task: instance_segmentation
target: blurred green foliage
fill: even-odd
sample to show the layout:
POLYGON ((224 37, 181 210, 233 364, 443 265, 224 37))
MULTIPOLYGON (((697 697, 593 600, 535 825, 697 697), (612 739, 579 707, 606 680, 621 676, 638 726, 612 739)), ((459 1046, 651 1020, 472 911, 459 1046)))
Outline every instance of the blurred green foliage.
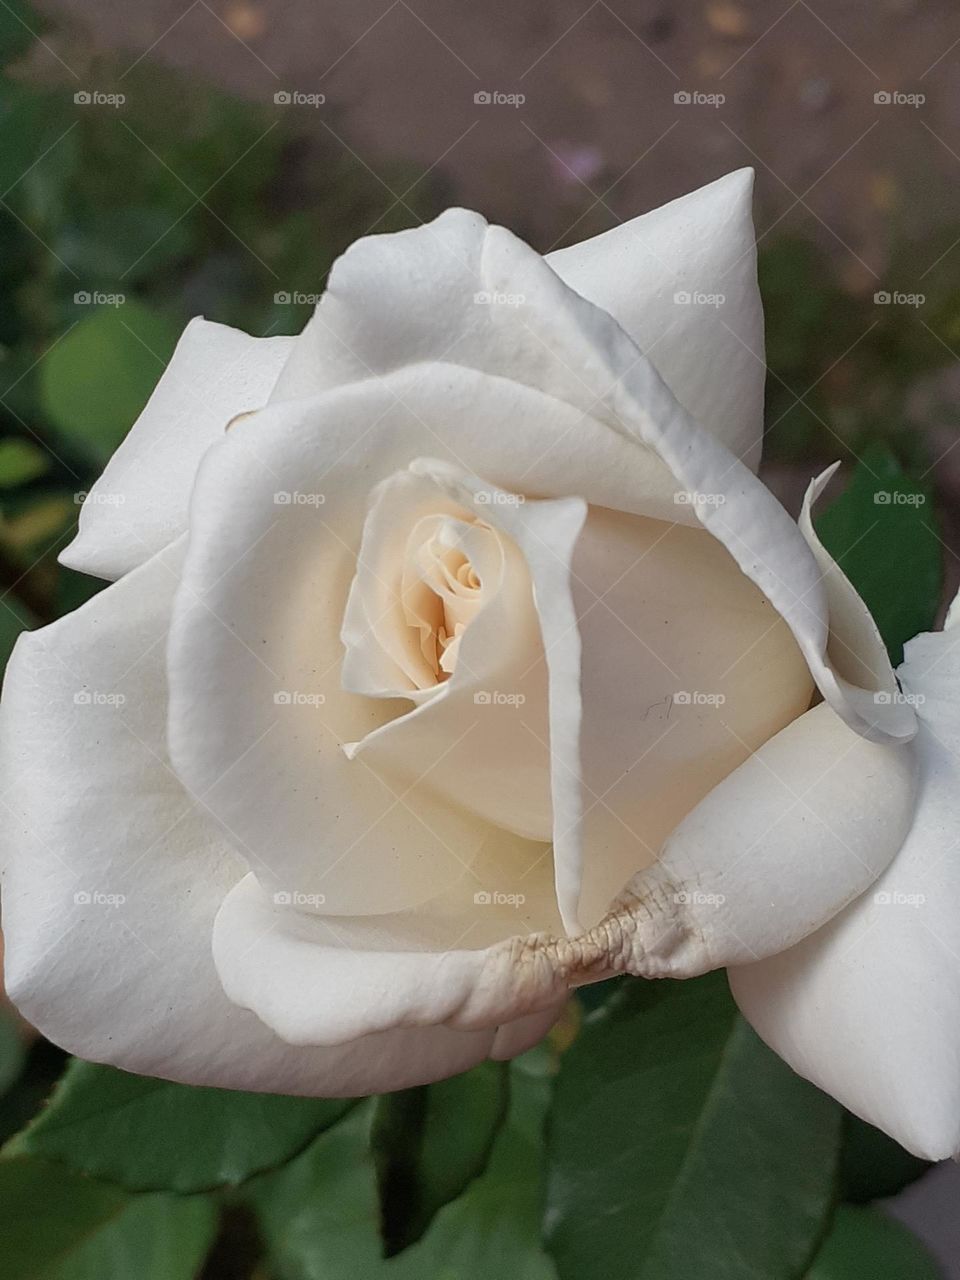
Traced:
POLYGON ((870 443, 886 442, 908 469, 924 470, 931 461, 926 442, 929 429, 960 427, 956 397, 950 395, 943 375, 960 360, 960 252, 950 253, 959 229, 947 226, 921 244, 897 242, 891 250, 883 280, 855 293, 844 286, 839 265, 812 240, 787 236, 762 245, 757 260, 765 311, 767 365, 765 458, 769 461, 848 460, 858 457, 870 443), (943 256, 934 270, 928 270, 939 249, 943 256))
MULTIPOLYGON (((57 566, 55 555, 70 539, 80 499, 141 410, 186 322, 197 313, 263 336, 302 329, 334 259, 360 234, 413 225, 440 210, 436 187, 394 164, 375 174, 326 133, 319 141, 297 107, 242 101, 149 63, 112 60, 71 44, 68 60, 101 95, 124 95, 122 106, 74 100, 86 92, 44 49, 30 46, 42 20, 24 6, 0 6, 0 64, 31 54, 0 72, 0 597, 12 640, 24 622, 48 620, 79 603, 98 586, 57 566)), ((0 658, 10 647, 0 625, 0 658)))

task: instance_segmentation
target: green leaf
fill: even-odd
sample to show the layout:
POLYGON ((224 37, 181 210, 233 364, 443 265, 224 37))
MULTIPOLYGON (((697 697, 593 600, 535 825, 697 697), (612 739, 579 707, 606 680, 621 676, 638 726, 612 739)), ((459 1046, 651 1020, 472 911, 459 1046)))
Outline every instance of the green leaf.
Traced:
POLYGON ((7 1148, 8 1153, 33 1155, 64 1162, 75 1169, 133 1190, 168 1190, 183 1193, 240 1183, 252 1174, 287 1161, 354 1105, 351 1100, 306 1099, 178 1085, 76 1060, 69 1065, 47 1108, 7 1148))
POLYGON ((917 633, 932 628, 939 601, 942 579, 942 557, 930 490, 909 479, 893 455, 884 445, 876 444, 865 450, 844 493, 815 522, 820 538, 861 595, 877 623, 895 666, 901 661, 903 644, 917 633))
POLYGON ((40 476, 49 469, 50 462, 49 455, 37 445, 28 440, 13 438, 0 441, 0 488, 5 489, 16 487, 40 476))
POLYGON ((27 1047, 14 1016, 5 1009, 0 1008, 0 1096, 17 1080, 26 1059, 27 1047))
POLYGON ((906 1227, 871 1208, 841 1207, 837 1211, 831 1230, 807 1276, 807 1280, 943 1280, 943 1273, 923 1244, 906 1227))
POLYGON ((874 1199, 892 1196, 914 1181, 930 1168, 930 1163, 914 1156, 881 1131, 848 1113, 844 1118, 840 1165, 840 1199, 854 1203, 864 1203, 874 1199))
POLYGON ((498 1130, 506 1114, 509 1097, 509 1075, 507 1064, 488 1061, 468 1072, 438 1083, 381 1096, 376 1101, 370 1138, 377 1172, 384 1242, 388 1256, 400 1251, 420 1238, 439 1209, 459 1195, 485 1167, 498 1130))
POLYGON ((252 1181, 246 1189, 257 1209, 277 1280, 333 1280, 334 1276, 374 1280, 555 1280, 555 1272, 539 1241, 542 1130, 551 1087, 552 1056, 542 1047, 511 1063, 510 1105, 507 1119, 497 1135, 487 1168, 460 1197, 441 1208, 424 1237, 397 1257, 384 1260, 380 1240, 376 1174, 368 1138, 375 1103, 357 1108, 347 1119, 317 1140, 305 1153, 278 1172, 252 1181))
POLYGON ((762 1043, 738 1015, 721 972, 682 982, 634 980, 586 1021, 578 1038, 563 1056, 548 1136, 546 1238, 563 1280, 682 1280, 703 1275, 715 1280, 753 1280, 796 1275, 810 1258, 831 1205, 839 1145, 840 1108, 796 1075, 762 1043))
POLYGON ((214 1239, 217 1223, 216 1209, 212 1200, 202 1197, 183 1198, 162 1194, 146 1194, 132 1198, 120 1213, 78 1246, 65 1261, 43 1272, 43 1280, 104 1280, 134 1277, 138 1280, 194 1280, 214 1239))
POLYGON ((77 306, 80 317, 60 341, 52 347, 40 364, 40 388, 44 408, 62 435, 97 463, 105 463, 139 415, 169 360, 178 337, 177 326, 164 315, 132 300, 117 306, 77 306))
POLYGON ((209 1248, 217 1224, 213 1203, 199 1198, 185 1199, 164 1195, 147 1195, 133 1198, 117 1188, 97 1183, 61 1166, 29 1158, 0 1160, 0 1272, 6 1280, 101 1280, 105 1277, 137 1276, 137 1280, 192 1280, 209 1248))
POLYGON ((7 1280, 26 1280, 47 1275, 52 1267, 65 1261, 94 1234, 120 1215, 129 1199, 121 1190, 95 1183, 72 1172, 36 1159, 0 1160, 0 1271, 7 1280))

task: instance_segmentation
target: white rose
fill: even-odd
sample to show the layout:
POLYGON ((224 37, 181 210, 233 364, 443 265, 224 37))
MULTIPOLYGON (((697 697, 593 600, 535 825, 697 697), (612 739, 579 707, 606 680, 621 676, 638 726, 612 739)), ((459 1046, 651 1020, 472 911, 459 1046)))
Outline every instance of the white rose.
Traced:
POLYGON ((578 247, 542 258, 506 231, 458 209, 417 230, 360 240, 334 267, 324 299, 300 338, 257 340, 199 319, 189 326, 147 409, 98 482, 65 563, 116 581, 77 612, 20 640, 7 672, 1 729, 6 822, 4 904, 9 990, 30 1021, 78 1055, 177 1080, 292 1093, 355 1094, 424 1082, 524 1050, 547 1031, 572 986, 615 973, 687 976, 726 964, 745 1015, 795 1067, 916 1151, 940 1157, 960 1147, 960 885, 954 856, 960 667, 947 632, 914 642, 903 679, 928 697, 920 721, 900 693, 869 613, 813 535, 808 509, 827 477, 813 483, 799 527, 755 476, 761 441, 762 327, 749 203, 752 175, 742 171, 578 247), (926 896, 925 910, 897 911, 877 901, 877 886, 926 896))

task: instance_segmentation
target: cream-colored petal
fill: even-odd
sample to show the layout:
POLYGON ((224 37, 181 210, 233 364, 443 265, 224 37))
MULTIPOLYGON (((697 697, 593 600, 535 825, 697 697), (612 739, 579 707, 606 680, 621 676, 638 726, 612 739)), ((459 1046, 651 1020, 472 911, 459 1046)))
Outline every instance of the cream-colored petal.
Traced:
POLYGON ((765 364, 762 306, 757 281, 752 205, 753 170, 743 168, 589 240, 547 255, 546 260, 570 288, 611 314, 655 366, 686 410, 754 471, 761 453, 765 364))
POLYGON ((201 457, 237 414, 261 408, 267 401, 294 341, 287 337, 253 338, 242 332, 198 317, 189 323, 144 410, 95 483, 81 509, 78 534, 59 557, 66 566, 113 581, 145 561, 185 531, 190 492, 201 457))
POLYGON ((566 834, 582 848, 583 871, 578 914, 582 925, 594 924, 633 875, 656 860, 667 837, 690 810, 764 742, 807 709, 813 687, 807 666, 788 627, 721 545, 705 531, 593 508, 572 562, 572 591, 582 655, 582 719, 575 752, 566 757, 563 785, 581 787, 583 815, 578 829, 566 834))
POLYGON ((894 727, 896 736, 909 737, 916 725, 912 707, 902 699, 886 649, 872 616, 856 590, 822 544, 813 526, 812 509, 840 465, 836 463, 809 483, 799 520, 799 527, 820 568, 827 597, 830 625, 828 653, 837 682, 852 713, 858 719, 857 730, 868 737, 873 736, 879 719, 878 708, 883 708, 884 724, 894 727))
POLYGON ((547 662, 536 602, 553 596, 552 583, 544 579, 570 560, 587 510, 580 499, 528 502, 437 461, 422 458, 411 463, 411 481, 398 476, 399 487, 429 504, 425 491, 433 490, 435 505, 451 504, 457 512, 477 515, 503 539, 503 577, 459 638, 454 673, 414 710, 391 721, 350 748, 351 757, 408 786, 427 770, 431 787, 447 799, 508 830, 535 840, 550 841, 553 831, 547 662))
POLYGON ((869 890, 823 928, 780 956, 730 970, 732 990, 742 1010, 764 1039, 798 1071, 919 1156, 936 1161, 960 1153, 960 862, 957 857, 960 819, 960 635, 955 623, 939 633, 922 635, 909 642, 899 674, 905 693, 916 707, 918 722, 919 789, 912 826, 889 868, 869 890))
POLYGON ((750 962, 784 951, 827 922, 874 883, 895 857, 914 818, 916 760, 913 745, 891 746, 872 743, 853 733, 826 704, 820 704, 770 739, 694 807, 667 839, 657 863, 631 880, 621 904, 636 915, 631 971, 654 977, 688 977, 719 967, 750 962))
MULTIPOLYGON (((494 1027, 463 1032, 439 1025, 374 1031, 383 1024, 378 1009, 357 1020, 359 1038, 330 1048, 293 1047, 225 996, 212 960, 213 923, 224 899, 247 872, 243 861, 184 792, 166 760, 164 644, 171 603, 179 572, 179 551, 172 547, 50 627, 22 636, 8 665, 0 721, 0 755, 5 813, 2 834, 5 975, 9 993, 28 1020, 57 1044, 84 1058, 186 1083, 295 1094, 352 1096, 418 1084, 466 1069, 493 1052, 499 1037, 494 1027)), ((524 880, 532 904, 535 874, 524 880)))

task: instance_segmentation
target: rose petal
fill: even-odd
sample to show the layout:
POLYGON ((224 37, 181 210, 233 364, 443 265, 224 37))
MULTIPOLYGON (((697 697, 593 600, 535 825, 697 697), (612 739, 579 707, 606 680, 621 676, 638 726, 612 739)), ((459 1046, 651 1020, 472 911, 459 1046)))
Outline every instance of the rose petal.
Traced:
POLYGON ((909 738, 916 723, 912 707, 901 699, 885 646, 869 610, 855 589, 818 538, 812 523, 812 509, 839 466, 838 461, 809 483, 799 520, 799 527, 820 568, 828 602, 830 629, 827 652, 851 716, 856 718, 858 731, 869 737, 873 735, 882 715, 885 725, 896 737, 909 738))
POLYGON ((59 556, 62 563, 78 571, 113 580, 146 561, 185 530, 189 497, 200 458, 236 415, 264 406, 291 348, 292 338, 253 338, 242 332, 198 317, 190 322, 144 410, 95 483, 81 509, 78 535, 59 556))
POLYGON ((214 958, 226 992, 237 1004, 250 1009, 288 1043, 334 1046, 379 1029, 444 1025, 464 1031, 495 1027, 532 1014, 545 1014, 550 1026, 567 994, 566 978, 552 964, 519 963, 518 955, 531 940, 510 936, 510 930, 525 930, 524 910, 475 900, 472 884, 452 909, 429 910, 370 918, 309 916, 276 904, 251 874, 228 894, 218 915, 214 932, 214 958), (466 945, 486 939, 486 945, 465 949, 466 945))
POLYGON ((909 697, 926 699, 916 709, 921 724, 916 746, 921 774, 913 826, 888 870, 870 890, 827 925, 790 950, 766 960, 731 970, 731 986, 741 1008, 763 1038, 798 1071, 916 1154, 936 1161, 960 1152, 960 863, 956 857, 960 812, 960 635, 955 625, 942 632, 917 637, 906 646, 906 660, 899 673, 909 697))
MULTIPOLYGON (((580 695, 583 716, 575 748, 564 758, 559 787, 582 787, 582 820, 564 835, 567 843, 583 848, 578 917, 583 925, 595 924, 631 877, 658 857, 663 843, 683 817, 748 756, 808 707, 814 685, 790 630, 724 548, 705 531, 592 508, 572 564, 572 593, 583 660, 580 695)), ((564 841, 557 839, 558 858, 564 841)))
MULTIPOLYGON (((129 574, 62 621, 21 638, 8 666, 0 728, 0 747, 8 817, 3 836, 5 963, 8 991, 29 1021, 59 1045, 85 1058, 183 1082, 288 1093, 348 1096, 409 1086, 466 1069, 490 1053, 497 1030, 459 1031, 440 1026, 367 1033, 334 1049, 293 1048, 225 997, 212 961, 211 938, 216 911, 247 869, 183 792, 165 757, 163 642, 178 569, 175 547, 129 574)), ((381 1023, 371 1010, 367 1029, 381 1023)))
POLYGON ((562 574, 567 594, 568 568, 587 510, 581 499, 527 502, 435 460, 419 459, 411 463, 411 474, 385 483, 392 488, 412 489, 427 510, 429 499, 423 492, 433 490, 435 506, 451 498, 456 508, 480 514, 490 526, 506 534, 504 582, 462 634, 453 676, 437 688, 435 696, 378 729, 351 748, 351 758, 363 760, 380 774, 409 784, 428 771, 431 787, 455 805, 461 805, 500 827, 535 840, 551 840, 552 830, 547 663, 535 601, 555 599, 554 577, 562 574))
POLYGON ((734 172, 594 238, 547 255, 546 260, 566 284, 611 315, 649 358, 685 409, 754 471, 760 460, 763 427, 764 361, 763 315, 756 275, 756 254, 752 216, 753 169, 734 172))
POLYGON ((783 951, 825 923, 872 885, 895 857, 912 822, 915 790, 915 754, 912 744, 897 747, 874 744, 855 734, 823 703, 784 728, 706 796, 671 833, 656 864, 633 879, 617 908, 636 917, 630 970, 651 977, 689 977, 719 967, 752 961, 783 951))

